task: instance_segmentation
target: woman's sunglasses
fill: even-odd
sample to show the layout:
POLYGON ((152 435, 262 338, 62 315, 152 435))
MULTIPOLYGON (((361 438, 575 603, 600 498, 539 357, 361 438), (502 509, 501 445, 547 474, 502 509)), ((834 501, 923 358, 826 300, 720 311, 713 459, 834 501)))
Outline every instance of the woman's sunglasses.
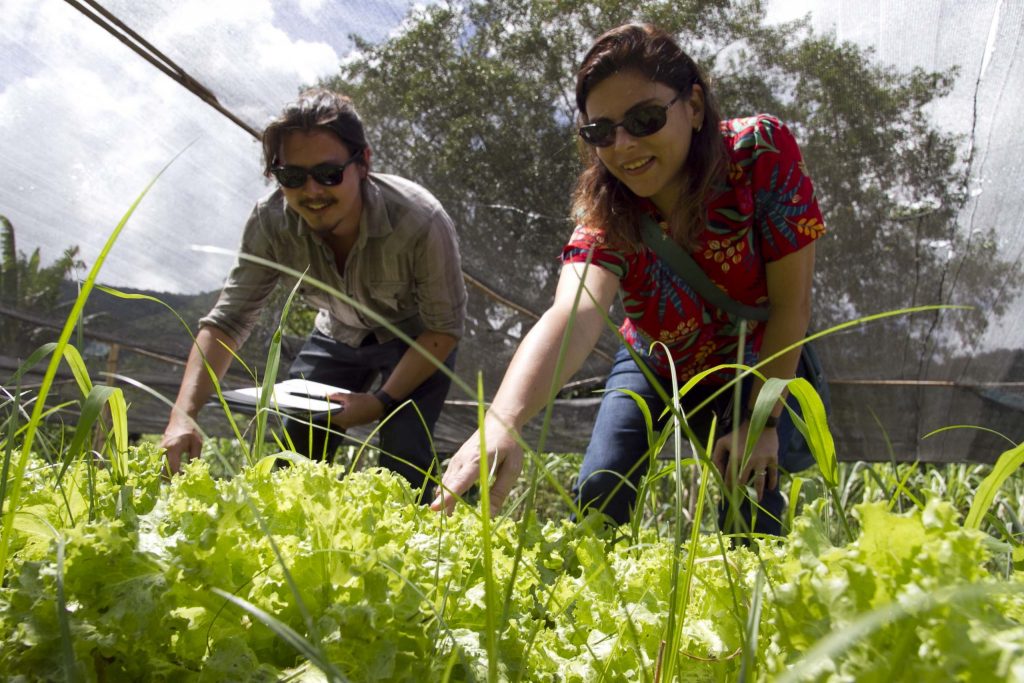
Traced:
POLYGON ((636 107, 627 112, 621 122, 614 123, 606 119, 600 119, 580 127, 578 133, 585 142, 591 145, 599 147, 606 147, 612 145, 615 140, 615 129, 621 127, 634 137, 643 137, 651 135, 659 131, 665 126, 667 119, 667 111, 681 96, 677 94, 671 101, 664 105, 651 104, 636 107))
POLYGON ((307 176, 312 176, 315 182, 323 186, 337 186, 343 182, 345 169, 351 164, 362 157, 361 151, 354 154, 342 164, 321 163, 311 168, 291 165, 281 166, 272 166, 271 171, 281 186, 291 189, 296 189, 305 185, 307 176))

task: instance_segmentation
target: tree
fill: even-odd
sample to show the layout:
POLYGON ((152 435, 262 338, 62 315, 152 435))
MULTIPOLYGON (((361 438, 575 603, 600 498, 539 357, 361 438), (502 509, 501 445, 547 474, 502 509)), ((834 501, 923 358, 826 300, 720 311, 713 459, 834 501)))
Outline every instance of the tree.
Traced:
MULTIPOLYGON (((60 257, 48 266, 41 266, 40 249, 36 248, 29 256, 16 251, 15 233, 13 225, 5 216, 0 215, 0 242, 2 246, 0 257, 0 305, 7 309, 38 314, 52 311, 58 306, 62 283, 78 268, 84 268, 85 264, 78 258, 79 248, 75 246, 66 248, 60 257)), ((0 334, 0 343, 8 351, 23 340, 24 330, 22 324, 9 318, 5 321, 0 334)))
MULTIPOLYGON (((712 74, 726 117, 768 111, 790 123, 803 147, 831 234, 820 244, 816 291, 817 324, 822 327, 881 310, 951 301, 954 270, 962 274, 956 284, 957 302, 981 301, 981 309, 936 332, 935 319, 903 319, 901 375, 918 377, 925 362, 987 326, 988 314, 1003 310, 993 286, 1015 266, 992 260, 990 233, 966 239, 957 233, 957 215, 964 202, 968 168, 957 153, 959 139, 934 128, 923 108, 947 93, 954 75, 915 71, 904 75, 875 64, 869 51, 812 32, 806 20, 769 27, 761 1, 648 1, 640 7, 609 1, 482 0, 435 5, 412 14, 399 34, 376 46, 354 37, 360 52, 327 84, 354 97, 375 140, 375 164, 418 180, 438 195, 460 228, 467 271, 534 310, 542 310, 550 300, 560 249, 571 229, 567 202, 579 166, 574 131, 574 73, 585 50, 602 31, 632 19, 648 20, 674 33, 686 49, 712 74)), ((476 300, 472 334, 513 334, 522 320, 499 305, 476 300)), ((892 327, 867 330, 860 343, 844 349, 841 363, 848 368, 875 361, 878 346, 892 340, 892 327)), ((493 353, 480 366, 496 364, 493 353)))
POLYGON ((803 38, 795 42, 780 32, 758 32, 729 59, 728 76, 721 79, 722 95, 739 110, 765 110, 779 113, 797 132, 832 233, 819 252, 817 290, 831 294, 815 301, 820 320, 832 324, 857 315, 923 304, 954 303, 975 305, 971 313, 935 314, 899 320, 902 337, 892 335, 892 328, 879 329, 860 345, 867 358, 880 346, 898 352, 899 364, 887 370, 898 377, 920 377, 930 361, 984 330, 991 316, 1003 314, 1010 299, 999 296, 999 282, 1020 282, 1017 265, 993 259, 997 239, 993 229, 965 236, 958 229, 958 215, 966 200, 969 167, 958 155, 959 138, 934 128, 925 111, 949 92, 955 73, 929 73, 916 69, 905 75, 873 64, 871 53, 848 43, 838 44, 829 36, 816 36, 796 25, 792 31, 803 38), (936 323, 943 314, 950 325, 938 336, 936 323), (751 61, 759 66, 752 71, 743 67, 751 61))

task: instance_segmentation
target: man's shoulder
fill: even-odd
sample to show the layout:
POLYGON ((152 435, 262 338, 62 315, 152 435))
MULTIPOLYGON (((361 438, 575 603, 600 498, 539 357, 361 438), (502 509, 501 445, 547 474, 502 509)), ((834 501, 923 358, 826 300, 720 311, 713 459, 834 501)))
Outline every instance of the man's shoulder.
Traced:
POLYGON ((412 208, 417 208, 431 212, 443 208, 439 200, 428 190, 420 184, 401 176, 381 173, 372 173, 368 176, 370 181, 380 194, 380 199, 387 204, 396 205, 402 205, 412 208))
MULTIPOLYGON (((453 231, 454 227, 451 219, 438 199, 427 189, 415 182, 399 176, 373 173, 369 177, 366 191, 364 193, 364 210, 368 221, 377 226, 389 226, 390 230, 385 229, 384 233, 392 231, 399 235, 413 235, 420 236, 424 234, 453 231)), ((371 230, 371 235, 377 234, 371 230)))
POLYGON ((283 193, 279 187, 275 187, 270 190, 257 199, 252 212, 269 219, 276 218, 283 219, 286 213, 286 209, 287 205, 283 193))

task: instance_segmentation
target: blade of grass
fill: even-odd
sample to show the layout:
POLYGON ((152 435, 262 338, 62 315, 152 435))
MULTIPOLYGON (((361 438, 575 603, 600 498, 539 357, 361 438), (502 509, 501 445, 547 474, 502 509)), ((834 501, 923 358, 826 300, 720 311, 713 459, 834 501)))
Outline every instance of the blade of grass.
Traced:
POLYGON ((963 525, 965 528, 979 529, 982 521, 992 505, 998 491, 1007 479, 1024 464, 1024 444, 1020 445, 1001 454, 991 472, 983 481, 979 487, 963 525))
POLYGON ((11 405, 11 412, 7 419, 6 426, 6 435, 3 447, 3 464, 0 473, 0 511, 4 510, 10 471, 10 466, 13 459, 15 438, 17 432, 18 418, 21 408, 20 400, 21 394, 19 384, 12 398, 11 405))
MULTIPOLYGON (((542 420, 540 433, 534 456, 529 459, 529 480, 524 512, 521 517, 519 527, 521 539, 530 522, 535 518, 534 504, 538 480, 538 460, 543 452, 557 395, 561 388, 561 379, 566 355, 569 350, 572 332, 576 321, 576 313, 585 289, 586 274, 590 267, 594 251, 590 250, 587 255, 577 289, 567 325, 562 336, 542 420)), ((509 616, 507 610, 519 571, 523 552, 522 543, 515 548, 511 572, 507 580, 504 603, 505 607, 502 612, 500 623, 503 629, 509 616)))
MULTIPOLYGON (((688 610, 696 568, 697 552, 701 530, 700 525, 708 492, 709 484, 712 478, 709 468, 713 468, 707 449, 714 443, 717 426, 717 419, 713 417, 709 436, 703 458, 698 459, 698 470, 700 478, 700 485, 691 532, 687 560, 686 572, 683 582, 683 589, 677 599, 680 603, 677 612, 685 618, 688 610)), ((667 671, 673 671, 678 660, 678 654, 681 650, 683 625, 681 620, 678 627, 672 635, 670 656, 667 671)), ((673 572, 678 574, 678 569, 674 560, 673 565, 673 572)), ((677 520, 676 525, 681 527, 681 520, 677 520)))
POLYGON ((1007 436, 1000 432, 992 429, 974 425, 950 425, 932 431, 922 436, 922 440, 949 431, 959 429, 970 429, 984 432, 992 434, 1001 438, 1009 443, 1011 447, 1019 445, 1007 436))
POLYGON ((834 440, 828 427, 827 416, 821 398, 807 380, 800 377, 782 381, 791 395, 799 402, 804 418, 799 417, 793 410, 789 409, 794 425, 807 441, 813 456, 826 482, 832 486, 838 486, 839 480, 838 465, 834 440))
POLYGON ((80 392, 84 395, 88 395, 92 389, 93 385, 84 360, 75 346, 68 343, 61 348, 61 352, 78 385, 80 392))
MULTIPOLYGON (((686 432, 691 433, 680 403, 681 392, 679 388, 675 363, 672 359, 671 350, 661 342, 652 343, 652 353, 655 344, 660 345, 669 359, 669 364, 672 391, 670 404, 672 412, 671 427, 673 442, 675 499, 673 511, 674 525, 669 602, 669 612, 667 616, 666 633, 662 640, 670 644, 668 660, 664 664, 664 671, 675 672, 675 665, 681 637, 683 616, 685 612, 685 603, 688 598, 689 582, 692 578, 692 566, 693 552, 690 553, 684 595, 680 596, 680 571, 683 540, 683 519, 682 508, 683 504, 682 459, 682 442, 683 424, 687 427, 686 432)), ((695 441, 688 439, 688 444, 692 445, 695 441)))
MULTIPOLYGON (((896 483, 890 495, 889 509, 897 509, 900 513, 904 512, 901 494, 906 496, 919 509, 924 509, 924 504, 907 488, 906 483, 916 469, 917 463, 914 463, 914 468, 907 471, 905 475, 901 477, 899 473, 899 465, 890 436, 882 421, 873 408, 869 407, 869 411, 883 437, 890 463, 896 483)), ((844 490, 843 498, 844 502, 850 498, 844 490)))
POLYGON ((113 472, 116 477, 115 481, 121 484, 126 483, 128 470, 126 459, 129 451, 129 441, 127 419, 127 405, 122 388, 116 388, 108 401, 112 425, 113 443, 111 450, 111 460, 113 472))
POLYGON ((379 314, 335 288, 312 277, 306 277, 305 273, 288 267, 274 261, 245 253, 241 253, 217 247, 193 245, 192 249, 205 253, 219 254, 248 261, 277 271, 296 279, 303 279, 305 284, 313 286, 338 299, 357 310, 369 320, 386 329, 418 352, 441 372, 451 379, 453 384, 463 391, 466 396, 476 400, 476 391, 465 381, 444 364, 443 360, 437 359, 407 334, 385 319, 379 314))
POLYGON ((293 648, 321 671, 332 683, 336 682, 343 683, 349 681, 335 664, 328 659, 323 651, 286 624, 282 622, 249 601, 214 586, 211 591, 254 617, 269 628, 282 640, 293 648))
POLYGON ((739 681, 744 682, 751 679, 755 672, 756 656, 763 601, 765 582, 765 576, 763 571, 758 571, 756 577, 751 601, 751 605, 746 623, 744 639, 746 646, 742 648, 742 655, 739 681))
POLYGON ((658 440, 654 433, 654 420, 646 401, 637 392, 620 387, 616 391, 631 398, 643 417, 648 444, 647 467, 648 472, 641 479, 634 508, 634 513, 630 521, 633 544, 639 543, 641 516, 638 511, 643 510, 650 485, 649 473, 653 469, 656 459, 658 450, 656 446, 658 440))
POLYGON ((284 326, 291 306, 295 296, 306 277, 305 272, 298 279, 284 302, 279 323, 274 332, 269 346, 263 379, 257 401, 256 416, 256 426, 251 453, 250 465, 261 458, 267 425, 267 412, 273 393, 273 388, 277 381, 277 377, 280 364, 281 348, 284 326))
POLYGON ((485 598, 486 649, 488 660, 488 682, 497 683, 498 679, 497 610, 495 602, 497 598, 497 589, 494 583, 494 570, 491 532, 490 485, 491 474, 489 465, 484 424, 486 412, 484 398, 483 377, 481 372, 477 380, 477 416, 480 439, 480 471, 478 484, 480 493, 481 535, 485 598))
MULTIPOLYGON (((901 495, 907 497, 916 508, 923 511, 925 508, 925 502, 914 495, 907 485, 910 478, 917 470, 917 463, 915 462, 912 467, 906 468, 906 473, 897 481, 888 508, 893 509, 896 507, 894 503, 899 500, 901 495)), ((903 513, 902 505, 898 505, 898 512, 903 513)))
POLYGON ((791 481, 791 485, 789 493, 789 503, 788 507, 786 529, 793 529, 793 523, 796 517, 800 494, 804 479, 794 474, 791 481))
POLYGON ((23 362, 12 376, 9 382, 20 383, 20 379, 29 371, 33 368, 44 358, 53 352, 58 345, 54 342, 41 345, 23 362))
MULTIPOLYGON (((212 381, 215 394, 227 419, 237 441, 243 449, 243 456, 250 465, 254 460, 230 409, 225 402, 220 381, 204 358, 205 368, 212 381)), ((196 342, 195 335, 185 320, 169 304, 154 296, 136 293, 127 293, 113 288, 97 285, 98 289, 114 297, 129 300, 142 300, 154 302, 162 306, 171 312, 188 334, 194 346, 196 342)), ((167 405, 173 410, 175 406, 174 402, 147 386, 132 379, 119 375, 112 375, 118 380, 129 383, 145 391, 167 405)), ((202 437, 204 442, 208 437, 200 426, 191 416, 185 415, 191 425, 202 437)), ((249 370, 242 359, 233 350, 228 349, 244 369, 249 370)), ((230 464, 221 459, 221 463, 226 469, 230 469, 230 464)))
POLYGON ((104 406, 111 400, 114 393, 122 393, 120 389, 106 385, 94 386, 83 401, 74 434, 69 446, 65 451, 62 465, 57 475, 57 482, 59 483, 72 463, 82 456, 86 444, 92 433, 92 428, 101 415, 104 406))
POLYGON ((55 529, 53 531, 56 536, 56 597, 57 617, 61 640, 61 654, 65 680, 69 682, 76 682, 83 679, 75 658, 73 643, 70 625, 70 618, 66 603, 64 580, 64 570, 66 541, 63 535, 57 533, 55 529))

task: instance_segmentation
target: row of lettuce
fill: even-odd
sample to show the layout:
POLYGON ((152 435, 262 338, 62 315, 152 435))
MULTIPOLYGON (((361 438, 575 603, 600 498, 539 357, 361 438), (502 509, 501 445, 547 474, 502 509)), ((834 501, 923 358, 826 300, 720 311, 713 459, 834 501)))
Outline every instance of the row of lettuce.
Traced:
POLYGON ((214 478, 204 461, 196 461, 170 483, 161 482, 158 449, 142 445, 129 457, 127 479, 115 485, 107 472, 80 461, 66 470, 32 459, 15 519, 12 561, 0 594, 0 677, 57 680, 278 680, 283 678, 367 681, 480 680, 564 681, 673 680, 1024 680, 1024 583, 1013 567, 1013 548, 977 530, 965 528, 952 506, 934 498, 908 514, 896 514, 879 502, 856 507, 858 537, 838 546, 824 501, 808 505, 784 540, 736 547, 717 534, 704 534, 675 555, 672 542, 647 530, 637 543, 590 519, 581 524, 481 519, 479 509, 461 505, 450 519, 414 504, 405 483, 380 470, 343 475, 335 466, 304 464, 274 470, 267 461, 230 478, 214 478), (675 632, 667 621, 673 594, 684 606, 675 632))

